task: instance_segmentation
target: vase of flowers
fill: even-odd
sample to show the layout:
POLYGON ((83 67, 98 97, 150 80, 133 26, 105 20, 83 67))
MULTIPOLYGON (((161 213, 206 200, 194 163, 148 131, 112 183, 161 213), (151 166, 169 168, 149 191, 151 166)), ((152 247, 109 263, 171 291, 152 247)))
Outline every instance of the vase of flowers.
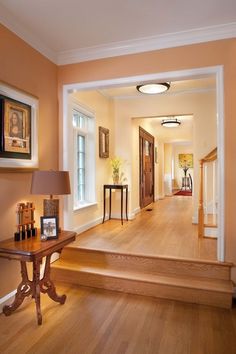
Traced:
POLYGON ((120 182, 120 168, 122 164, 122 162, 121 158, 117 157, 112 157, 114 158, 111 158, 112 173, 113 183, 115 184, 119 184, 120 182))

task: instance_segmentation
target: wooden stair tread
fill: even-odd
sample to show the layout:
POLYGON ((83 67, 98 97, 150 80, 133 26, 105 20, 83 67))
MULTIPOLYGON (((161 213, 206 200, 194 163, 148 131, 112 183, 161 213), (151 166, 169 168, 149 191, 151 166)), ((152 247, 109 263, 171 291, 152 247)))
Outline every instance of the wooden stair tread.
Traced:
POLYGON ((136 253, 130 252, 130 253, 118 251, 112 251, 105 249, 93 249, 85 247, 77 246, 73 245, 73 242, 65 247, 64 246, 64 250, 69 250, 81 252, 98 253, 103 254, 114 255, 118 255, 130 257, 137 257, 150 259, 163 260, 181 262, 191 263, 202 264, 214 265, 218 265, 222 267, 233 267, 233 263, 229 262, 223 262, 212 260, 197 259, 193 258, 175 257, 160 255, 146 254, 144 255, 140 253, 136 253))
POLYGON ((160 273, 158 274, 140 273, 133 271, 118 270, 109 268, 84 265, 80 265, 75 263, 66 262, 60 260, 52 264, 52 268, 68 270, 76 272, 82 272, 84 273, 110 277, 117 278, 140 281, 148 283, 157 283, 172 286, 179 286, 185 288, 189 288, 212 291, 216 291, 228 293, 232 294, 232 282, 229 280, 224 280, 204 278, 198 277, 180 276, 176 276, 168 274, 160 273))

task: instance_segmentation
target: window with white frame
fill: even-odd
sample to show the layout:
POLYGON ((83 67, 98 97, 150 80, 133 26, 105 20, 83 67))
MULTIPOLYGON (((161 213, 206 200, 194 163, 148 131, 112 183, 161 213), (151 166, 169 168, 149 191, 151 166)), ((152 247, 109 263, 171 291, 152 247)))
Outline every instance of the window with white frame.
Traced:
POLYGON ((74 146, 74 209, 78 209, 89 205, 95 203, 95 128, 95 118, 93 114, 78 105, 73 105, 72 114, 73 124, 74 146))

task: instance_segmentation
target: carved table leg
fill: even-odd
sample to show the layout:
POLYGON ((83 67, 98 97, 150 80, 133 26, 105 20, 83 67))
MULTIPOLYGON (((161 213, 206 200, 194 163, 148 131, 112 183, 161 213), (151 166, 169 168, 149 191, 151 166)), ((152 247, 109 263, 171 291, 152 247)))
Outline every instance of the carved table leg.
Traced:
POLYGON ((62 296, 57 295, 55 286, 50 278, 50 259, 51 255, 49 255, 46 257, 46 261, 43 279, 40 282, 40 291, 43 293, 47 293, 50 298, 56 302, 59 302, 60 304, 64 304, 66 300, 66 295, 62 295, 62 296))
POLYGON ((5 305, 3 308, 3 313, 7 316, 8 316, 20 306, 24 299, 26 297, 32 294, 32 283, 28 278, 26 263, 25 261, 21 261, 21 272, 22 280, 17 289, 17 294, 16 292, 15 298, 12 304, 10 305, 5 305))
POLYGON ((40 266, 41 260, 39 259, 35 259, 33 262, 33 296, 35 300, 37 317, 38 325, 41 325, 42 323, 42 317, 40 303, 40 266))

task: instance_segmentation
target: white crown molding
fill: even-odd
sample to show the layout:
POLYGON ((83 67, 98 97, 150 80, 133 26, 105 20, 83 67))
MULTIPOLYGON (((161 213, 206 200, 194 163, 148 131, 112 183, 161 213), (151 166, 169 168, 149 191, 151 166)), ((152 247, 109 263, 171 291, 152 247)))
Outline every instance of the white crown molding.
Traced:
POLYGON ((25 26, 20 24, 19 22, 4 6, 0 5, 0 23, 6 27, 31 46, 51 61, 57 64, 57 53, 52 50, 49 48, 41 41, 29 31, 27 29, 25 26))
POLYGON ((63 65, 105 58, 156 50, 211 41, 236 37, 236 22, 226 24, 207 27, 173 33, 169 33, 161 35, 105 44, 106 45, 101 45, 66 51, 56 52, 45 45, 37 36, 32 33, 15 17, 2 5, 0 5, 0 20, 2 24, 47 58, 56 64, 63 65))
POLYGON ((215 26, 201 28, 193 30, 167 34, 163 35, 149 37, 138 39, 112 43, 104 45, 84 48, 75 50, 66 51, 58 53, 58 59, 57 64, 62 65, 81 62, 109 57, 131 54, 168 48, 205 42, 236 37, 236 22, 227 24, 215 26))

